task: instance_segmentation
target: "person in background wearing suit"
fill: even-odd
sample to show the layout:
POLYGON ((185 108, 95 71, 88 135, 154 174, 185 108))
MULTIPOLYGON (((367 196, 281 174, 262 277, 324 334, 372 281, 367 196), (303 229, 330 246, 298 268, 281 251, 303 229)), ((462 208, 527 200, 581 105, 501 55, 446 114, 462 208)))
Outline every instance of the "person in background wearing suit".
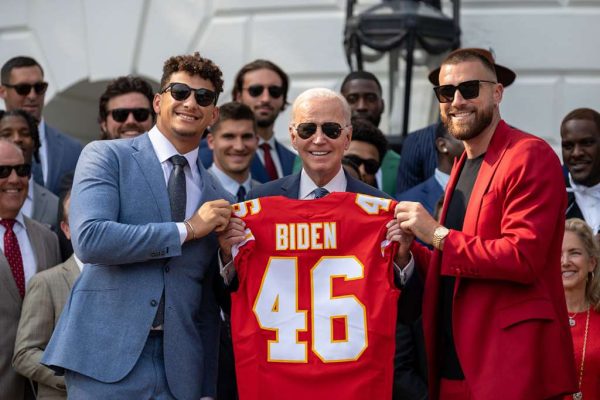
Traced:
MULTIPOLYGON (((34 118, 29 114, 22 110, 0 111, 0 139, 8 140, 19 146, 23 153, 25 159, 25 163, 31 165, 33 160, 39 161, 39 149, 40 143, 37 124, 34 118)), ((46 225, 56 232, 58 229, 58 222, 57 218, 58 210, 58 197, 53 193, 30 178, 27 197, 22 208, 24 215, 46 225)))
POLYGON ((11 361, 14 350, 16 333, 21 313, 21 309, 26 286, 33 275, 60 262, 60 254, 56 235, 43 225, 23 215, 21 209, 27 195, 31 166, 25 163, 23 153, 19 147, 7 140, 0 140, 0 235, 3 239, 0 244, 0 333, 0 399, 29 400, 35 398, 32 384, 12 368, 11 361))
MULTIPOLYGON (((341 93, 347 100, 352 110, 352 114, 354 118, 363 118, 367 119, 378 128, 381 120, 381 116, 384 111, 384 102, 382 98, 382 88, 380 82, 374 74, 366 71, 355 71, 350 73, 345 77, 341 86, 341 93)), ((396 184, 398 171, 400 160, 400 155, 391 149, 386 149, 384 157, 380 159, 380 167, 376 174, 377 183, 377 187, 391 196, 396 195, 396 184)))
MULTIPOLYGON (((13 360, 13 366, 16 371, 27 378, 37 383, 37 400, 58 400, 67 398, 64 377, 55 375, 54 371, 40 364, 43 352, 49 341, 56 325, 74 282, 80 274, 83 265, 79 259, 73 254, 67 261, 54 267, 34 275, 29 282, 24 300, 16 336, 13 360)), ((70 240, 70 234, 68 218, 68 211, 70 200, 70 192, 66 192, 59 214, 60 226, 66 237, 70 240)))
POLYGON ((66 174, 75 170, 78 158, 83 148, 78 141, 50 126, 43 120, 42 113, 44 105, 44 99, 48 84, 43 80, 44 76, 43 70, 39 63, 31 57, 17 56, 7 61, 2 67, 0 74, 1 81, 0 90, 0 96, 4 101, 7 110, 22 109, 32 115, 39 123, 38 127, 40 142, 40 162, 35 162, 32 166, 32 172, 35 182, 45 187, 58 196, 60 190, 62 177, 66 174))
POLYGON ((207 143, 213 154, 213 164, 208 170, 214 174, 225 189, 234 196, 238 202, 245 200, 246 195, 252 188, 260 183, 252 179, 250 167, 258 146, 258 138, 256 132, 255 115, 249 107, 239 102, 230 102, 219 106, 220 113, 217 122, 213 124, 207 137, 207 143))
POLYGON ((291 174, 296 156, 292 151, 275 139, 274 124, 280 112, 284 110, 287 104, 287 98, 289 86, 289 79, 286 73, 276 64, 268 60, 258 59, 245 65, 239 70, 234 79, 234 86, 232 90, 232 99, 250 107, 255 115, 257 132, 259 139, 258 148, 251 167, 251 171, 253 178, 262 183, 277 179, 291 174))
POLYGON ((218 118, 217 100, 223 84, 220 68, 197 53, 168 58, 164 64, 160 91, 152 100, 158 123, 148 132, 129 140, 108 140, 91 142, 83 151, 75 175, 70 206, 70 227, 75 253, 86 266, 74 286, 41 362, 58 371, 66 370, 65 378, 70 399, 214 399, 216 394, 219 318, 213 285, 214 276, 218 275, 216 230, 222 230, 227 224, 231 213, 230 196, 210 173, 203 168, 198 157, 198 148, 203 131, 218 118))
POLYGON ((415 241, 411 247, 412 255, 425 276, 423 303, 423 326, 427 353, 429 399, 557 399, 576 391, 575 367, 560 272, 560 251, 564 232, 565 192, 560 163, 555 153, 543 140, 510 127, 501 119, 499 108, 503 93, 502 75, 489 52, 478 49, 458 49, 448 55, 442 64, 435 93, 440 103, 441 118, 449 133, 464 143, 465 151, 451 173, 439 222, 418 202, 398 202, 396 215, 402 229, 434 247, 433 251, 415 241))
POLYGON ((568 171, 567 182, 568 202, 566 218, 577 218, 584 219, 597 237, 600 237, 600 112, 587 108, 579 108, 568 113, 562 121, 560 131, 563 162, 568 171))
POLYGON ((150 130, 156 120, 156 116, 152 106, 154 92, 150 84, 142 78, 133 76, 121 76, 109 83, 99 100, 99 108, 98 121, 101 132, 100 139, 132 138, 150 130))
POLYGON ((443 124, 437 125, 435 144, 437 155, 437 167, 433 175, 425 181, 410 189, 402 193, 398 197, 398 201, 409 201, 421 203, 429 213, 430 215, 435 216, 436 207, 443 195, 449 179, 451 170, 456 159, 458 159, 464 150, 464 146, 462 142, 449 134, 443 124))

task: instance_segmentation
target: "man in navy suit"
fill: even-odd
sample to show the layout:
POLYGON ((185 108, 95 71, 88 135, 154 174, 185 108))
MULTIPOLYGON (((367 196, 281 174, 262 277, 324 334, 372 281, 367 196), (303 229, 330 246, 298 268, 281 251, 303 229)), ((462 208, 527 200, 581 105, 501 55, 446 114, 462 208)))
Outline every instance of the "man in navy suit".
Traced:
MULTIPOLYGON (((258 149, 251 165, 251 173, 254 179, 262 183, 286 176, 292 173, 296 155, 276 139, 274 133, 274 124, 280 112, 284 110, 287 104, 287 96, 289 85, 289 79, 287 75, 279 66, 268 60, 259 59, 245 65, 239 70, 234 79, 234 86, 232 90, 232 99, 250 107, 255 114, 257 134, 259 138, 258 149)), ((201 153, 203 163, 207 168, 212 162, 212 155, 208 148, 202 148, 201 153)))
POLYGON ((48 83, 44 81, 44 71, 37 61, 30 57, 18 56, 7 61, 3 66, 0 73, 1 77, 0 96, 4 101, 7 110, 22 109, 31 114, 39 123, 39 134, 41 146, 39 150, 40 162, 35 162, 32 166, 32 175, 36 183, 42 185, 58 196, 61 186, 61 180, 64 175, 71 172, 75 169, 82 147, 78 141, 50 126, 43 120, 42 113, 44 105, 44 98, 48 83))
POLYGON ((80 278, 75 284, 53 336, 45 351, 43 363, 59 371, 66 370, 67 391, 70 399, 214 399, 216 394, 216 371, 218 351, 219 317, 213 286, 214 275, 218 275, 215 231, 221 230, 227 225, 231 211, 229 200, 233 200, 210 173, 203 168, 198 157, 198 147, 203 131, 218 118, 217 99, 223 84, 221 71, 213 62, 196 54, 168 58, 164 65, 160 91, 152 100, 158 122, 149 132, 129 140, 109 140, 92 142, 83 150, 74 179, 70 219, 74 252, 86 265, 80 278))
POLYGON ((398 197, 399 201, 412 201, 421 203, 432 216, 436 217, 438 204, 442 198, 444 191, 449 179, 451 170, 455 159, 459 158, 464 150, 464 144, 449 134, 443 124, 439 124, 436 129, 436 133, 435 146, 437 154, 437 166, 433 175, 423 182, 402 193, 398 197))

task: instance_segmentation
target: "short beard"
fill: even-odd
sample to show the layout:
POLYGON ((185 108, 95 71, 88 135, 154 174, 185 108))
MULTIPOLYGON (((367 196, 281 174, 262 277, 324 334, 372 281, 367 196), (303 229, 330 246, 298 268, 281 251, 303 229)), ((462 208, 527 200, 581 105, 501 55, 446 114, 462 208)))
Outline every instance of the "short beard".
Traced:
POLYGON ((475 115, 475 121, 471 124, 467 126, 462 125, 460 126, 456 126, 449 115, 451 110, 441 115, 442 121, 447 131, 455 138, 462 141, 466 141, 474 138, 480 135, 492 122, 494 114, 494 105, 477 111, 475 115))
POLYGON ((272 117, 260 119, 257 119, 256 123, 258 127, 262 128, 266 128, 271 126, 274 124, 276 117, 276 116, 272 117))

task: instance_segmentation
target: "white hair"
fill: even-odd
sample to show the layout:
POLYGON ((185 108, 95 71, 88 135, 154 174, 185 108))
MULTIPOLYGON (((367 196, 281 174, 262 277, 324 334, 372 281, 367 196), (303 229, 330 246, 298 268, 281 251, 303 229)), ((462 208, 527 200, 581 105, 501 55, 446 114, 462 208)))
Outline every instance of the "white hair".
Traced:
POLYGON ((295 116, 298 109, 300 107, 305 103, 317 98, 322 99, 335 99, 339 101, 343 111, 345 120, 348 125, 351 123, 351 109, 346 99, 340 94, 330 89, 326 88, 313 88, 307 90, 303 92, 297 97, 293 103, 292 108, 292 120, 295 120, 295 116))

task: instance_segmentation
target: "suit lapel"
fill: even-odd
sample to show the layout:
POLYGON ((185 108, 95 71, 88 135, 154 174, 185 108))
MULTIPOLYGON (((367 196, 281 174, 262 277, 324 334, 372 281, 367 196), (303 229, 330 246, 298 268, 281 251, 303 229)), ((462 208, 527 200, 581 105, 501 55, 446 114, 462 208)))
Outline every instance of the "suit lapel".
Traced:
POLYGON ((170 205, 163 171, 147 133, 137 137, 132 140, 132 155, 146 181, 155 201, 161 217, 164 222, 171 221, 171 216, 170 205))
POLYGON ((28 217, 24 217, 24 221, 31 246, 34 254, 33 254, 36 261, 35 269, 37 274, 40 270, 40 265, 48 266, 47 254, 46 247, 44 239, 39 232, 37 226, 36 228, 28 217))
POLYGON ((470 234, 476 234, 479 215, 484 194, 488 191, 491 181, 509 142, 508 128, 504 122, 500 121, 493 135, 485 155, 472 191, 465 215, 463 226, 463 232, 470 234))
POLYGON ((454 159, 454 163, 447 186, 445 191, 442 209, 440 217, 440 220, 442 224, 444 223, 452 194, 454 192, 458 179, 461 170, 463 166, 466 159, 466 154, 464 151, 459 160, 454 159))
POLYGON ((9 293, 11 298, 14 302, 20 306, 22 302, 16 283, 8 262, 4 254, 5 253, 0 253, 0 287, 6 288, 2 291, 9 293))
POLYGON ((281 189, 285 197, 293 199, 298 199, 299 194, 300 180, 300 172, 281 179, 281 189))
POLYGON ((65 279, 67 285, 70 290, 73 287, 74 281, 79 277, 80 271, 78 266, 75 260, 73 254, 62 266, 64 273, 63 275, 65 279))

